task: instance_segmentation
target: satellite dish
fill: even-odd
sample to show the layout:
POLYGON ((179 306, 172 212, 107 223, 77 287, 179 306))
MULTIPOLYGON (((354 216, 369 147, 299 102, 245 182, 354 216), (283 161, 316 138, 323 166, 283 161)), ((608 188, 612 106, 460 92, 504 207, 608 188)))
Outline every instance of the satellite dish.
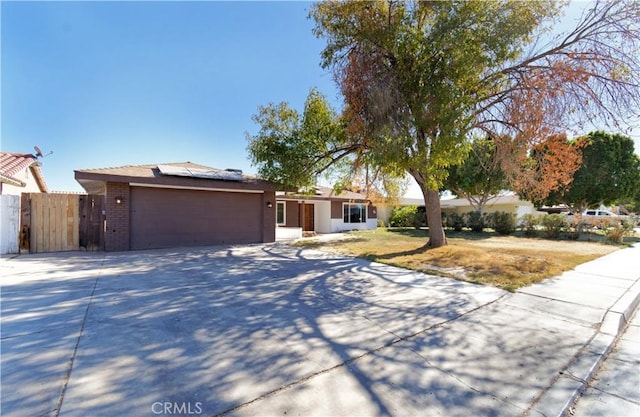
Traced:
POLYGON ((50 151, 47 155, 43 155, 41 148, 37 147, 39 146, 34 146, 34 149, 36 153, 36 158, 43 158, 48 156, 54 153, 52 152, 54 151, 50 151))

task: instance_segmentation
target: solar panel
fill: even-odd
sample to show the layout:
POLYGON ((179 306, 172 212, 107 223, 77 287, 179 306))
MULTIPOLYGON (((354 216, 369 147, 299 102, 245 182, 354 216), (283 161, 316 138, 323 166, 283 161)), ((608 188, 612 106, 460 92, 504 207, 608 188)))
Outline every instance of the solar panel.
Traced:
POLYGON ((163 165, 158 165, 158 169, 162 175, 173 176, 178 176, 196 178, 231 181, 236 181, 240 182, 244 180, 241 170, 224 170, 211 168, 211 169, 188 168, 183 166, 163 165))

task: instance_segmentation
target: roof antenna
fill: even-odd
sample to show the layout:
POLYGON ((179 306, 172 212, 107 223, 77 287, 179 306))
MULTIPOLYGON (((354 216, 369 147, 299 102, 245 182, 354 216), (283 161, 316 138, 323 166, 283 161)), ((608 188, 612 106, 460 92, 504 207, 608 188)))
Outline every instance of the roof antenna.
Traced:
POLYGON ((43 155, 42 151, 38 146, 34 146, 34 149, 36 153, 36 158, 43 158, 52 154, 53 154, 53 151, 50 151, 47 155, 43 155))

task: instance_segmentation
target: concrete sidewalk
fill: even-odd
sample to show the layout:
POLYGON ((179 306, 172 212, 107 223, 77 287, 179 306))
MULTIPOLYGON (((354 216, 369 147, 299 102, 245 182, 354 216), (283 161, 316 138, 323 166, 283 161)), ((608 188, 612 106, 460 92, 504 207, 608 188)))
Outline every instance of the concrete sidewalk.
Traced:
POLYGON ((614 348, 604 361, 602 366, 572 409, 572 414, 576 417, 601 416, 640 416, 640 314, 636 312, 629 325, 616 344, 614 348))
POLYGON ((523 289, 521 293, 560 301, 571 309, 570 316, 572 320, 589 317, 590 312, 598 312, 591 320, 600 317, 594 324, 598 330, 580 350, 570 365, 559 372, 559 376, 549 389, 547 389, 534 405, 533 409, 547 415, 559 415, 566 414, 570 406, 587 386, 618 339, 629 323, 640 303, 640 243, 631 248, 621 250, 579 266, 575 270, 543 283, 523 289))
POLYGON ((640 292, 640 245, 618 251, 557 277, 512 293, 346 257, 276 244, 102 254, 62 254, 22 256, 0 262, 2 281, 2 346, 1 415, 6 416, 238 415, 242 416, 337 415, 557 416, 563 414, 595 370, 638 303, 640 292))

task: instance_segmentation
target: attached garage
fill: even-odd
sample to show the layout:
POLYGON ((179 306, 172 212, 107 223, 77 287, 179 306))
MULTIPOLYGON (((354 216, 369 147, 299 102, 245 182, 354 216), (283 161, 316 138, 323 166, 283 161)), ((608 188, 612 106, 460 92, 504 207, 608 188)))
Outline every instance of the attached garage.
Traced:
POLYGON ((87 191, 93 194, 104 194, 106 202, 105 250, 130 250, 225 244, 240 244, 275 241, 275 191, 272 185, 236 170, 222 170, 186 162, 172 164, 129 166, 91 170, 75 170, 75 177, 87 191))
POLYGON ((196 246, 232 243, 253 243, 262 241, 262 231, 261 194, 249 193, 137 187, 131 187, 130 195, 131 203, 130 231, 131 249, 163 248, 181 246, 196 246))

